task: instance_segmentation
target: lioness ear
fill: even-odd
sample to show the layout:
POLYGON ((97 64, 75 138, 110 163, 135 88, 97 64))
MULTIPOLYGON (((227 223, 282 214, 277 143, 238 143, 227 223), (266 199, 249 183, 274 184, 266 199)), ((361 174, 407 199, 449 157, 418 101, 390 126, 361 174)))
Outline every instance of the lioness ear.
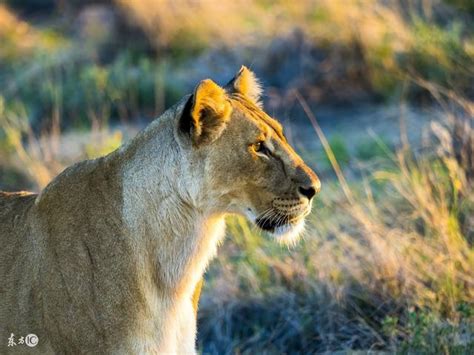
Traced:
POLYGON ((185 106, 180 124, 180 129, 190 135, 193 145, 197 146, 201 144, 210 143, 220 136, 228 121, 232 110, 230 103, 227 99, 225 90, 209 79, 200 82, 185 106))
POLYGON ((230 92, 234 92, 239 93, 245 96, 252 101, 261 108, 261 104, 260 100, 262 91, 261 86, 259 82, 254 73, 244 66, 243 65, 234 78, 227 84, 226 89, 230 92))

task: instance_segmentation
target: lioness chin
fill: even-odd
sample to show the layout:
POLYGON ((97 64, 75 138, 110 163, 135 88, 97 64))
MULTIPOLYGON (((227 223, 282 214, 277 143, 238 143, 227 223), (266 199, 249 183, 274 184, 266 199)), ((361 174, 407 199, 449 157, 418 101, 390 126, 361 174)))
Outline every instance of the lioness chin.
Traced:
POLYGON ((281 242, 292 243, 298 236, 311 206, 311 201, 320 188, 320 181, 287 143, 280 124, 260 108, 260 88, 252 72, 244 67, 224 89, 210 80, 203 80, 190 95, 168 110, 128 143, 109 155, 95 160, 81 162, 67 169, 57 177, 38 195, 26 193, 0 194, 0 352, 26 352, 25 344, 8 347, 8 338, 35 334, 38 338, 37 353, 157 354, 162 353, 195 353, 196 316, 192 301, 194 292, 224 233, 224 217, 228 214, 243 214, 260 228, 274 234, 281 242))

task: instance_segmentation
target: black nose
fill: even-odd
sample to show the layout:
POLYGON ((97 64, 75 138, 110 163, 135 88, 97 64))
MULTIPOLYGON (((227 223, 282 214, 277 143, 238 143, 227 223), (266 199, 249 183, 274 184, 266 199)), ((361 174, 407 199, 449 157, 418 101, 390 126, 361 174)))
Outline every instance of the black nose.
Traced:
POLYGON ((308 200, 311 200, 314 196, 316 193, 316 189, 312 186, 308 187, 299 187, 299 192, 304 196, 308 198, 308 200))

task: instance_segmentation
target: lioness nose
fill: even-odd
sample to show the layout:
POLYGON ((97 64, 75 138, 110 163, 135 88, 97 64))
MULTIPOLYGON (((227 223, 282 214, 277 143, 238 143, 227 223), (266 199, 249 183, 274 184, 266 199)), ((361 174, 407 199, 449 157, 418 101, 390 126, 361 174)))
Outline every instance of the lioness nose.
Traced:
POLYGON ((308 198, 308 200, 311 200, 312 196, 313 198, 316 193, 316 191, 315 187, 311 186, 307 187, 299 187, 299 192, 304 196, 308 198))
POLYGON ((303 196, 310 200, 320 191, 321 187, 321 183, 317 175, 309 168, 305 166, 301 166, 296 169, 298 179, 294 182, 298 181, 298 193, 303 196))
POLYGON ((313 172, 312 180, 311 178, 311 183, 305 186, 304 185, 299 187, 298 190, 299 193, 304 196, 310 200, 319 192, 321 188, 321 184, 319 179, 313 172))

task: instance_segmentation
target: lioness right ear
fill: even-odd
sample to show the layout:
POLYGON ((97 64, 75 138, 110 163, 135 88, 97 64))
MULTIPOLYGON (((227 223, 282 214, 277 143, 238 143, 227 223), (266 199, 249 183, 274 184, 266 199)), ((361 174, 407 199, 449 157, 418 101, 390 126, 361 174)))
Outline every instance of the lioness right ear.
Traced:
POLYGON ((229 92, 242 94, 258 106, 262 108, 261 100, 262 89, 260 84, 254 73, 247 68, 244 64, 236 75, 226 86, 226 88, 229 92))
POLYGON ((214 141, 223 131, 230 116, 232 109, 224 90, 210 79, 207 79, 200 82, 184 107, 183 114, 180 121, 180 130, 184 133, 189 134, 192 141, 193 145, 197 146, 214 141))

